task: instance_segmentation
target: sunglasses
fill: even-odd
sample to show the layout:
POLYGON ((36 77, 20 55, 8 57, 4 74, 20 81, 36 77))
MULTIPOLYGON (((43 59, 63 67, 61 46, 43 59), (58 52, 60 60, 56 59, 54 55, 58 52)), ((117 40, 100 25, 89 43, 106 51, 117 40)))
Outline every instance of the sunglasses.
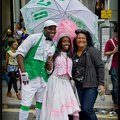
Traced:
POLYGON ((84 34, 88 33, 88 31, 83 29, 79 29, 74 32, 77 34, 82 33, 86 33, 84 34))

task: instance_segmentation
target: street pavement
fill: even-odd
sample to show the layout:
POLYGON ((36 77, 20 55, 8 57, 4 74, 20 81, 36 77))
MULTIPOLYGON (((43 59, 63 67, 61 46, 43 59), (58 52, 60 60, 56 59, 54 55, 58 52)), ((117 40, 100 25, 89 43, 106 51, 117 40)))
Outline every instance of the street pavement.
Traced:
MULTIPOLYGON (((11 108, 15 108, 19 109, 20 107, 21 100, 18 100, 15 93, 13 87, 11 91, 14 97, 10 97, 12 98, 6 96, 7 90, 7 85, 5 81, 6 80, 2 80, 2 104, 3 108, 4 106, 6 107, 1 110, 4 111, 11 108), (7 104, 7 108, 6 106, 7 104)), ((100 114, 98 114, 100 110, 104 110, 108 112, 109 113, 109 112, 114 110, 114 108, 111 95, 105 95, 105 101, 103 102, 101 102, 99 96, 98 96, 94 106, 94 109, 97 115, 100 116, 102 115, 100 114)), ((35 99, 33 99, 32 106, 31 105, 31 110, 33 110, 34 112, 35 106, 35 99)), ((114 119, 117 120, 117 115, 112 117, 116 118, 114 119)), ((107 115, 104 117, 109 117, 109 114, 105 114, 107 115)), ((17 85, 18 83, 18 87, 19 89, 19 84, 20 84, 18 80, 17 85)), ((112 118, 111 120, 113 120, 112 118)))

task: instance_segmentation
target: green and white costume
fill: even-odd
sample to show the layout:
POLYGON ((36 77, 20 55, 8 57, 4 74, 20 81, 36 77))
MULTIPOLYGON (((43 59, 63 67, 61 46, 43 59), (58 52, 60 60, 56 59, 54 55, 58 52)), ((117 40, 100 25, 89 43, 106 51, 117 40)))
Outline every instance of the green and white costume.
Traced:
POLYGON ((22 97, 21 106, 19 117, 19 120, 27 120, 28 116, 28 112, 32 103, 33 98, 35 95, 36 103, 36 109, 37 107, 38 112, 36 110, 36 115, 39 114, 36 118, 36 120, 40 120, 39 119, 40 112, 38 109, 42 108, 41 107, 41 105, 43 98, 44 91, 46 84, 46 83, 48 80, 48 75, 45 68, 45 65, 47 58, 48 53, 51 52, 53 55, 55 51, 55 45, 53 41, 45 40, 46 39, 43 33, 39 33, 35 34, 28 36, 22 44, 21 44, 16 52, 16 55, 21 54, 24 58, 24 65, 25 69, 28 74, 29 80, 29 84, 24 85, 22 82, 22 88, 21 92, 22 97))

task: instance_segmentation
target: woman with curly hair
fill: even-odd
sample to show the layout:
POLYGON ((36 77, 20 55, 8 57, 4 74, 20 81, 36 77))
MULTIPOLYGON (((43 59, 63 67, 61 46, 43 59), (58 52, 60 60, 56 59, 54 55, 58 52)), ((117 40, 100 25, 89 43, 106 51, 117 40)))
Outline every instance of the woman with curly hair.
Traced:
POLYGON ((83 30, 79 29, 75 31, 76 34, 76 38, 74 40, 73 45, 74 49, 73 54, 73 66, 72 73, 73 79, 75 82, 78 94, 79 99, 81 106, 80 116, 80 120, 98 120, 95 113, 93 109, 98 93, 97 88, 100 87, 102 91, 102 95, 103 94, 105 93, 104 86, 104 64, 101 58, 98 50, 94 47, 93 48, 92 38, 90 34, 87 30, 83 30))

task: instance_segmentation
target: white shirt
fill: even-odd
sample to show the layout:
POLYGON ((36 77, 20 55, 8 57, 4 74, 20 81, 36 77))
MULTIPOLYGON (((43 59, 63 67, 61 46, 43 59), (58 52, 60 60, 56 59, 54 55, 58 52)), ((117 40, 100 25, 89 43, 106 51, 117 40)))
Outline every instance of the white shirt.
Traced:
POLYGON ((20 39, 20 37, 22 37, 22 33, 24 32, 22 30, 18 30, 16 31, 16 37, 17 39, 20 39), (19 37, 19 36, 21 36, 19 37))
MULTIPOLYGON (((47 56, 50 51, 53 55, 55 51, 55 49, 52 41, 46 40, 44 39, 46 39, 44 35, 43 36, 39 45, 36 51, 34 58, 35 59, 43 61, 47 62, 46 61, 46 60, 48 56, 47 56)), ((39 40, 42 34, 43 33, 36 33, 38 34, 33 34, 27 37, 24 41, 18 48, 16 51, 16 55, 21 54, 24 58, 25 56, 30 49, 31 48, 36 45, 36 44, 39 40)))

